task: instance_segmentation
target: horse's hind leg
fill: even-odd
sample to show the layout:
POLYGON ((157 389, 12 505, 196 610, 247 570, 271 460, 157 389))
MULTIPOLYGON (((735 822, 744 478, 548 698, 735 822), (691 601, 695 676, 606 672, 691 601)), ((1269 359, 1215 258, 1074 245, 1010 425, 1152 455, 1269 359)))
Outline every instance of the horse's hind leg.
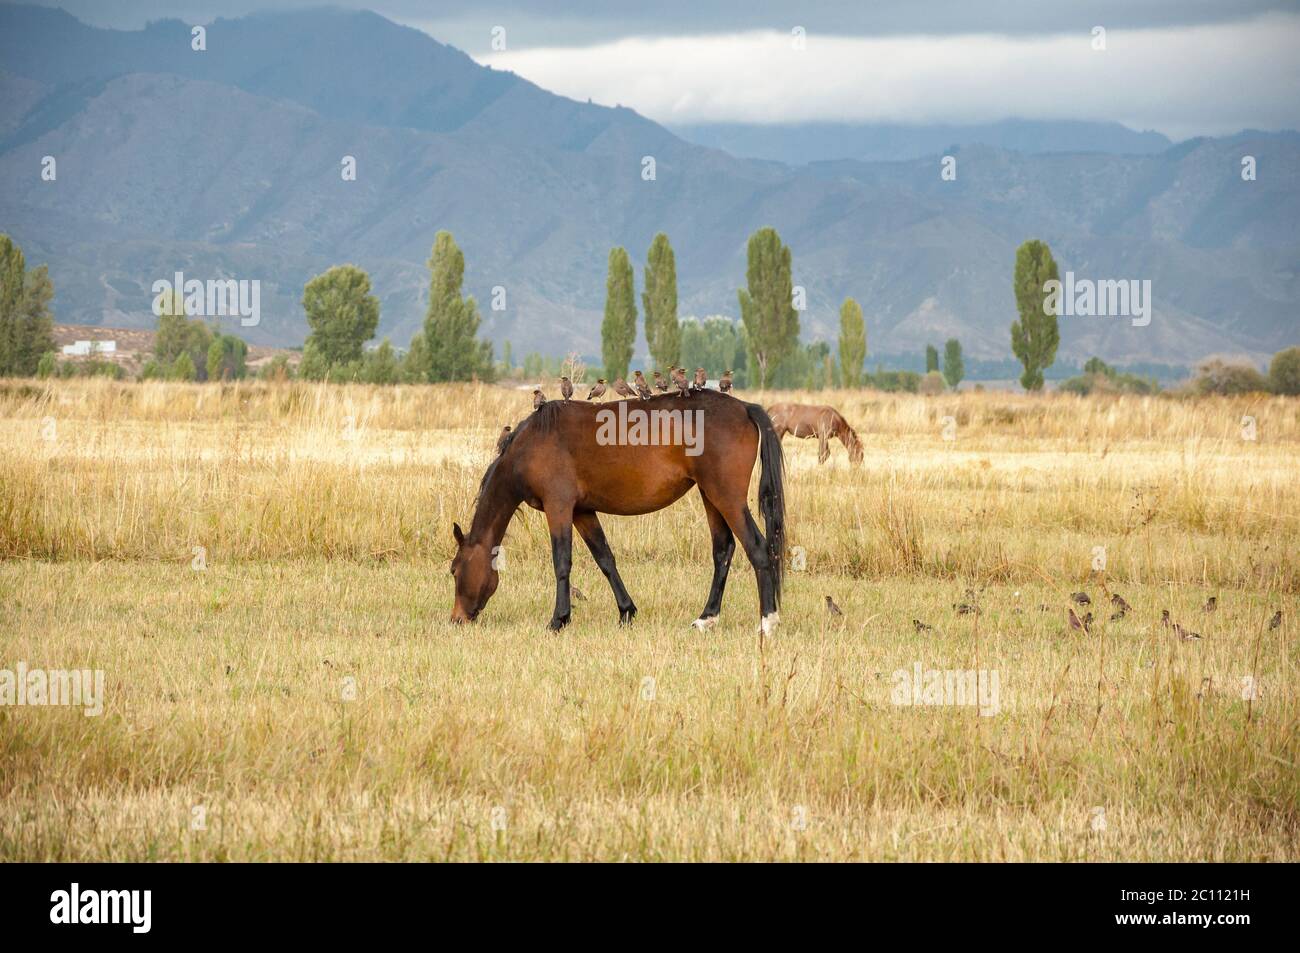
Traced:
POLYGON ((626 589, 617 570, 615 559, 597 516, 594 512, 580 512, 574 514, 573 522, 586 544, 597 564, 609 582, 616 600, 621 624, 630 624, 637 613, 637 609, 626 589))
POLYGON ((712 549, 714 564, 714 573, 706 605, 700 616, 692 625, 699 630, 707 630, 715 624, 720 613, 722 600, 731 562, 735 547, 735 538, 726 521, 716 507, 700 492, 712 538, 712 549))
POLYGON ((739 540, 755 572, 760 601, 761 631, 766 635, 774 634, 779 618, 776 599, 776 570, 780 567, 774 567, 768 554, 766 542, 745 502, 745 491, 742 490, 731 505, 724 504, 718 507, 728 526, 739 540))

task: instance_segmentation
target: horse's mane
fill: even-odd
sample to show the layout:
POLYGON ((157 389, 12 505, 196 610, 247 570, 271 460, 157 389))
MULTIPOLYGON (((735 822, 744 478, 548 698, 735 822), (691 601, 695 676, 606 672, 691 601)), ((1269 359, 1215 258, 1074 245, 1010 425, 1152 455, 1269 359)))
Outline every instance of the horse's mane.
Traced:
POLYGON ((538 430, 543 433, 549 431, 554 425, 560 402, 556 401, 548 401, 514 426, 507 436, 500 450, 488 465, 481 478, 475 500, 476 509, 484 491, 499 463, 509 450, 513 443, 525 429, 538 430))

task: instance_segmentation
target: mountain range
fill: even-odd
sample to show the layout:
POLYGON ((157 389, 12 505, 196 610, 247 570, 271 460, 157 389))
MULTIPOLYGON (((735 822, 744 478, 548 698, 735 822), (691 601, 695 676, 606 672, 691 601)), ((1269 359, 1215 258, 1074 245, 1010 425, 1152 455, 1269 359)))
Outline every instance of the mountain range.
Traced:
POLYGON ((58 9, 0 4, 0 227, 22 245, 30 262, 50 264, 60 322, 152 327, 151 283, 172 276, 261 280, 261 324, 238 332, 261 344, 297 345, 308 332, 299 302, 305 281, 332 265, 350 262, 366 269, 382 302, 380 332, 404 346, 423 320, 429 250, 438 229, 450 229, 466 254, 466 289, 481 302, 484 335, 524 352, 598 354, 608 249, 623 244, 640 263, 656 231, 668 233, 676 251, 681 314, 737 316, 747 238, 758 227, 774 225, 793 252, 795 282, 807 290, 802 337, 835 341, 840 301, 851 294, 863 305, 871 353, 911 352, 956 336, 974 358, 1008 356, 1014 250, 1027 237, 1048 241, 1061 269, 1089 279, 1151 279, 1154 317, 1144 328, 1124 318, 1062 318, 1062 357, 1187 364, 1214 352, 1261 358, 1300 338, 1295 302, 1300 291, 1300 134, 1257 132, 1168 144, 1155 135, 1110 128, 949 127, 911 137, 861 128, 810 153, 779 146, 779 131, 765 130, 766 150, 739 146, 699 130, 670 131, 632 111, 565 99, 373 13, 322 9, 217 20, 206 27, 206 50, 191 49, 191 26, 167 19, 133 32, 91 28, 58 9), (942 178, 940 149, 956 158, 956 178, 942 178), (1255 157, 1256 180, 1241 177, 1243 155, 1255 157), (40 177, 46 155, 58 162, 55 181, 40 177), (356 158, 355 182, 340 175, 345 155, 356 158), (744 158, 707 143, 779 158, 744 158))
POLYGON ((671 131, 688 141, 726 151, 737 156, 800 164, 829 160, 900 161, 943 154, 955 145, 983 145, 1026 153, 1096 152, 1126 154, 1149 154, 1162 152, 1173 144, 1166 136, 1154 131, 1137 132, 1115 122, 1061 121, 1008 119, 997 122, 965 125, 944 124, 848 123, 817 122, 765 125, 746 123, 704 123, 670 126, 671 131))

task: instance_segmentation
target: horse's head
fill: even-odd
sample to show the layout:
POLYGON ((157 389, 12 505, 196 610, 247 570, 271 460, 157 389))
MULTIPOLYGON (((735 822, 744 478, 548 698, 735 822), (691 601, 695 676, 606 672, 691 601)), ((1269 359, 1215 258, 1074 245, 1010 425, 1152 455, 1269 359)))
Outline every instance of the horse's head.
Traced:
POLYGON ((452 623, 473 622, 496 590, 499 580, 492 548, 484 541, 467 539, 458 524, 453 524, 453 534, 458 548, 451 564, 451 573, 455 580, 455 600, 451 616, 452 623))

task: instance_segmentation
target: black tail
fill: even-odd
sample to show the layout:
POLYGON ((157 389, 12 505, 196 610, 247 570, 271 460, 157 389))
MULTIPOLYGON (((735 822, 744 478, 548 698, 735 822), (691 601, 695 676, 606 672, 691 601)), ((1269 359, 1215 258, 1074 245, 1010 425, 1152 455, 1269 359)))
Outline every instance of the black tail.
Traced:
POLYGON ((768 556, 770 562, 776 602, 779 608, 784 571, 785 541, 785 510, 783 480, 783 456, 781 442, 767 413, 760 405, 746 403, 747 414, 759 431, 761 471, 759 485, 759 506, 764 522, 768 556))

